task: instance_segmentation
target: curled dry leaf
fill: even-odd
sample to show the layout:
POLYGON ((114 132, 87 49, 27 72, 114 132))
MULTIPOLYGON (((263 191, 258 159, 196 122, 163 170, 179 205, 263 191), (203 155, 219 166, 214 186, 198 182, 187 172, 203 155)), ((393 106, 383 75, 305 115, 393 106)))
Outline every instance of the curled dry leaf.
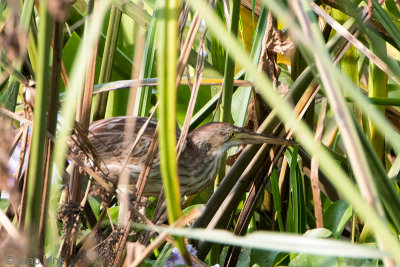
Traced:
POLYGON ((264 36, 261 55, 259 64, 259 68, 265 71, 277 89, 279 85, 278 79, 281 71, 275 60, 275 54, 278 53, 284 55, 291 52, 294 47, 294 43, 288 39, 287 35, 281 31, 277 29, 277 24, 276 20, 272 16, 270 12, 268 15, 268 22, 266 31, 264 36))
POLYGON ((258 68, 262 70, 266 73, 273 83, 276 88, 279 84, 278 83, 278 78, 280 74, 280 69, 275 60, 275 52, 271 48, 271 42, 273 45, 274 35, 274 29, 277 23, 272 16, 271 12, 269 12, 268 17, 267 28, 263 40, 261 53, 258 68))
POLYGON ((284 55, 291 52, 294 48, 294 42, 288 38, 288 34, 281 31, 274 27, 273 26, 271 30, 270 28, 269 36, 268 41, 267 39, 266 46, 267 50, 284 55))

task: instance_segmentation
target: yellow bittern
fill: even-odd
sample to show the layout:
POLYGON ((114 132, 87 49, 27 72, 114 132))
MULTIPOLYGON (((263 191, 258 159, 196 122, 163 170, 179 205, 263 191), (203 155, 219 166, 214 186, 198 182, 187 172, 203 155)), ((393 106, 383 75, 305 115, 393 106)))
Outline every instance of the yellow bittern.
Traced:
MULTIPOLYGON (((295 142, 271 136, 250 132, 242 128, 231 125, 227 123, 213 122, 199 127, 188 134, 185 141, 183 148, 178 160, 178 170, 180 185, 181 195, 191 195, 199 192, 207 187, 215 178, 220 165, 222 155, 231 147, 247 144, 257 144, 266 143, 280 145, 293 145, 295 142)), ((106 180, 116 183, 121 172, 122 166, 134 140, 136 135, 147 119, 142 117, 128 117, 125 116, 106 119, 93 122, 89 128, 89 140, 101 158, 100 168, 105 176, 106 180), (125 140, 124 135, 124 127, 129 123, 133 123, 134 120, 134 133, 131 140, 125 140)), ((145 131, 136 147, 129 156, 126 167, 130 175, 130 183, 135 185, 145 162, 146 155, 156 129, 157 121, 153 118, 148 125, 145 131)), ((157 152, 148 177, 146 186, 143 193, 144 196, 158 196, 163 186, 161 178, 159 156, 157 152)), ((181 133, 177 128, 177 139, 181 133)))

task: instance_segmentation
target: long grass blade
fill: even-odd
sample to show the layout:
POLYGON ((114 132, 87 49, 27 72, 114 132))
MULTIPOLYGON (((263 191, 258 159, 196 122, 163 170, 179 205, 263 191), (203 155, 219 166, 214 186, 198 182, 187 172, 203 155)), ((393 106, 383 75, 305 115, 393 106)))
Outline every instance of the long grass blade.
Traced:
MULTIPOLYGON (((160 81, 159 90, 160 103, 158 112, 159 116, 159 132, 160 154, 160 163, 162 178, 167 206, 168 219, 171 225, 175 221, 182 215, 180 201, 180 189, 177 169, 176 152, 176 78, 178 23, 178 13, 180 0, 162 0, 160 7, 161 19, 159 24, 160 38, 162 44, 159 50, 158 72, 160 81)), ((192 262, 187 254, 183 239, 177 238, 177 246, 187 263, 192 262)))
POLYGON ((51 42, 53 22, 47 9, 47 5, 45 1, 41 1, 39 9, 40 20, 39 25, 39 54, 37 81, 35 102, 34 119, 29 167, 28 193, 27 202, 26 224, 31 244, 30 249, 31 256, 36 258, 38 251, 38 246, 33 244, 37 242, 39 231, 40 223, 41 207, 44 183, 44 167, 45 151, 44 147, 46 135, 46 114, 48 111, 51 76, 49 70, 49 66, 51 54, 51 42))

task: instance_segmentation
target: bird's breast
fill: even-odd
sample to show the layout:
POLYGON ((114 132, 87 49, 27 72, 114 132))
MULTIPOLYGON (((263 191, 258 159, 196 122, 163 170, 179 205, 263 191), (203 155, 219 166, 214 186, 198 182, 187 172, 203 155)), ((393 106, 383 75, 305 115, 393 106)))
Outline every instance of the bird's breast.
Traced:
POLYGON ((184 195, 191 195, 199 192, 207 187, 215 178, 220 165, 220 161, 221 157, 215 157, 211 158, 206 156, 196 157, 191 159, 191 161, 183 160, 179 160, 179 176, 181 188, 181 193, 184 195))

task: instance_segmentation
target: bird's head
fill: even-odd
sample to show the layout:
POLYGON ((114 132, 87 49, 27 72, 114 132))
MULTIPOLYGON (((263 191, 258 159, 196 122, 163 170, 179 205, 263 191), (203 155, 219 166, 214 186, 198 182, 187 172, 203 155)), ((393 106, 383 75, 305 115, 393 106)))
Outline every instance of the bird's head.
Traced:
POLYGON ((206 124, 192 131, 187 137, 200 149, 216 155, 224 153, 228 149, 232 147, 247 144, 260 144, 265 143, 281 145, 294 145, 295 142, 271 136, 250 132, 242 128, 226 123, 217 122, 206 124))

